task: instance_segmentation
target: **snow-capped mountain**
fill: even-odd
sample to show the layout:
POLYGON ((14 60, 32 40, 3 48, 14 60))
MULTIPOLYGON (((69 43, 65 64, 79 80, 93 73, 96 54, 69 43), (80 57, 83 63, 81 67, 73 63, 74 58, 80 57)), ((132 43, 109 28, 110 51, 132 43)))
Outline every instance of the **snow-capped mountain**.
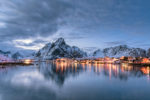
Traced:
POLYGON ((0 55, 6 56, 7 57, 11 57, 11 52, 9 51, 5 51, 7 52, 0 50, 0 55))
POLYGON ((93 52, 95 53, 91 54, 95 57, 104 57, 104 54, 102 50, 99 49, 93 52))
POLYGON ((129 56, 138 57, 150 57, 150 49, 146 50, 139 48, 133 48, 126 46, 128 45, 122 45, 108 48, 102 49, 104 50, 99 49, 94 52, 90 55, 87 55, 87 53, 75 46, 70 46, 67 44, 66 43, 63 38, 59 38, 56 42, 46 44, 44 47, 37 52, 31 53, 31 50, 30 52, 26 52, 22 51, 14 52, 7 51, 7 52, 0 50, 0 60, 1 58, 10 59, 22 59, 27 57, 29 58, 34 57, 38 59, 44 60, 45 59, 54 59, 62 57, 71 58, 75 58, 92 57, 106 57, 104 56, 113 57, 129 56))
POLYGON ((103 49, 104 50, 98 50, 93 53, 93 56, 96 57, 102 57, 106 56, 111 57, 117 57, 126 56, 141 57, 146 57, 147 56, 146 51, 146 50, 139 48, 131 48, 126 45, 119 45, 121 46, 117 46, 103 49))
POLYGON ((12 52, 8 51, 4 51, 0 50, 0 59, 5 60, 9 59, 13 60, 22 59, 26 57, 32 57, 35 55, 31 54, 34 52, 28 51, 30 52, 26 51, 27 52, 22 51, 12 52))
POLYGON ((73 46, 72 47, 67 44, 66 43, 63 38, 59 38, 56 42, 53 43, 49 43, 47 44, 35 54, 36 59, 37 58, 44 59, 55 59, 60 57, 75 58, 80 58, 85 57, 87 56, 86 52, 83 51, 77 47, 73 46))
POLYGON ((0 62, 3 61, 10 61, 11 59, 11 52, 9 51, 5 52, 5 51, 0 50, 0 62))

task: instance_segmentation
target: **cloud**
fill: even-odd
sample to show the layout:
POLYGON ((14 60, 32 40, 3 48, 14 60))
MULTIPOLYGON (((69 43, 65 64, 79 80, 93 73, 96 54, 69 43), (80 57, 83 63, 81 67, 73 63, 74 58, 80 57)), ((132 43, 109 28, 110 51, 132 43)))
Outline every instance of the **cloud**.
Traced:
POLYGON ((14 39, 13 44, 16 46, 14 47, 21 48, 28 50, 38 50, 42 48, 42 47, 48 42, 43 40, 37 39, 39 40, 27 39, 18 39, 20 40, 15 40, 14 39))
MULTIPOLYGON (((128 7, 131 8, 131 4, 129 0, 122 2, 121 0, 120 2, 115 0, 85 0, 81 1, 67 0, 1 0, 1 9, 0 14, 2 17, 0 20, 2 22, 5 24, 6 28, 4 28, 0 29, 0 32, 5 34, 0 35, 4 37, 6 36, 10 39, 17 38, 26 38, 36 36, 41 36, 46 37, 57 32, 58 31, 60 27, 64 26, 69 29, 70 27, 76 29, 78 29, 76 33, 76 34, 87 31, 96 29, 97 27, 101 28, 105 25, 107 25, 107 27, 114 27, 117 25, 111 25, 118 22, 122 19, 124 15, 124 11, 122 12, 128 3, 128 7), (121 11, 118 9, 122 9, 121 11)), ((86 33, 81 33, 84 34, 88 34, 86 33)))
POLYGON ((113 46, 120 45, 129 44, 125 41, 112 41, 110 42, 103 42, 108 46, 113 46))
POLYGON ((54 34, 58 29, 60 23, 58 19, 64 16, 66 11, 69 7, 68 3, 67 3, 62 0, 21 0, 2 0, 0 1, 1 5, 0 8, 4 10, 2 11, 1 9, 0 14, 0 15, 4 17, 0 19, 1 24, 2 23, 5 23, 6 28, 1 28, 0 30, 1 36, 0 41, 4 41, 2 37, 5 37, 7 39, 12 40, 18 38, 27 38, 31 37, 40 36, 45 37, 54 34))
MULTIPOLYGON (((105 38, 106 37, 113 33, 129 35, 134 33, 136 35, 140 33, 148 34, 149 30, 149 17, 147 9, 149 8, 147 0, 146 2, 139 0, 83 0, 0 0, 0 42, 6 41, 7 42, 12 42, 16 40, 21 40, 21 43, 15 43, 14 47, 25 48, 36 48, 41 44, 57 39, 55 38, 63 37, 69 41, 76 40, 81 40, 90 38, 94 36, 99 38, 102 34, 105 38), (27 40, 32 39, 34 43, 24 44, 22 40, 27 40), (41 41, 35 42, 37 40, 44 40, 45 42, 41 41)), ((8 43, 3 43, 3 45, 8 45, 8 43)), ((107 39, 103 41, 108 41, 107 39)), ((92 45, 89 46, 92 47, 92 45)))
MULTIPOLYGON (((59 26, 62 22, 59 20, 62 18, 65 16, 66 16, 67 9, 71 8, 69 4, 66 2, 62 0, 0 0, 0 42, 6 41, 10 41, 14 42, 15 41, 17 42, 15 46, 16 47, 27 48, 22 44, 28 42, 32 42, 27 40, 31 39, 37 39, 38 41, 38 37, 45 38, 52 36, 59 30, 59 26), (18 45, 21 44, 23 45, 18 45)), ((36 44, 37 42, 36 40, 34 42, 35 43, 30 43, 30 46, 31 44, 34 50, 36 46, 32 44, 36 44)), ((41 47, 36 47, 38 48, 42 47, 40 46, 41 47)), ((40 43, 40 41, 38 42, 39 43, 40 43)))

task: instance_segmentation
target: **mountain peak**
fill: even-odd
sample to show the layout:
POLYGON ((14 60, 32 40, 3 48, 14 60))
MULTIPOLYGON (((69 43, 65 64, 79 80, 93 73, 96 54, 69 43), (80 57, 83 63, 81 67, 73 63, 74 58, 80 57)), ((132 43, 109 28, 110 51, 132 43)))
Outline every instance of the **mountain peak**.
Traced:
POLYGON ((127 48, 128 48, 128 45, 121 45, 118 47, 127 48))
POLYGON ((55 59, 60 57, 75 58, 79 58, 87 56, 85 52, 81 50, 77 47, 73 46, 68 46, 70 45, 66 44, 64 39, 62 38, 58 38, 58 40, 55 40, 57 41, 51 44, 53 45, 47 46, 43 49, 39 50, 37 54, 36 53, 36 57, 39 57, 43 59, 55 59))
POLYGON ((59 45, 66 44, 64 38, 58 38, 55 43, 56 44, 58 45, 61 44, 59 45))
POLYGON ((126 56, 141 57, 146 57, 146 50, 139 48, 133 48, 129 47, 126 45, 121 45, 113 47, 103 49, 103 51, 98 51, 98 50, 93 53, 94 56, 101 56, 102 55, 112 57, 117 57, 126 56))

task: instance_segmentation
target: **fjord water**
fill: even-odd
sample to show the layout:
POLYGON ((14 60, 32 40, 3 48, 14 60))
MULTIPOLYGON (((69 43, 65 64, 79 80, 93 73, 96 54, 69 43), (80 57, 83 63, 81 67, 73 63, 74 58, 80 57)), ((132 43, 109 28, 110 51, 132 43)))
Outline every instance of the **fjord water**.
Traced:
POLYGON ((45 62, 29 66, 11 66, 4 68, 0 68, 0 100, 150 100, 150 68, 146 66, 133 66, 124 64, 120 65, 106 64, 75 64, 59 63, 53 64, 49 62, 45 62))

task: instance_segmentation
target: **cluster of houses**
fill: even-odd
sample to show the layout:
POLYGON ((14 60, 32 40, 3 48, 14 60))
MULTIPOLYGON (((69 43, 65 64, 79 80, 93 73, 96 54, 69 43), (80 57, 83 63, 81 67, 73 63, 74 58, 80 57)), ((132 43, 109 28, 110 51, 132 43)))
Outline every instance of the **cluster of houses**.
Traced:
POLYGON ((142 57, 121 57, 120 60, 122 63, 126 63, 137 64, 150 64, 150 58, 142 57))
POLYGON ((12 59, 6 56, 0 54, 0 62, 7 62, 12 61, 12 59))
POLYGON ((58 58, 52 61, 54 62, 61 63, 65 62, 69 63, 74 62, 74 59, 64 58, 58 58))
POLYGON ((29 64, 33 63, 34 60, 32 59, 27 58, 21 59, 16 60, 4 55, 1 55, 0 53, 0 65, 3 64, 29 64))
POLYGON ((119 58, 110 57, 98 58, 79 58, 75 59, 63 58, 59 58, 53 61, 56 62, 68 62, 81 63, 85 63, 100 64, 106 64, 104 63, 115 64, 125 63, 134 64, 150 64, 150 58, 140 57, 125 57, 123 56, 119 58))
POLYGON ((88 58, 76 59, 75 62, 78 63, 93 63, 97 64, 102 63, 120 63, 119 60, 120 59, 115 58, 106 57, 102 58, 88 58))

